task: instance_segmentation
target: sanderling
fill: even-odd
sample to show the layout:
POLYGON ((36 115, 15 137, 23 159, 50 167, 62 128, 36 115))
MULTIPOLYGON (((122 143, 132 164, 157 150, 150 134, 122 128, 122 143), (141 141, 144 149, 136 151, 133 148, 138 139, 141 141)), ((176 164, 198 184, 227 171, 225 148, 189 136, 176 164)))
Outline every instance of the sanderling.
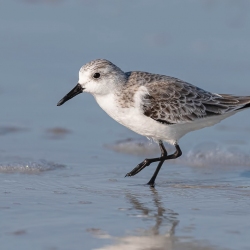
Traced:
POLYGON ((250 96, 236 96, 225 94, 217 94, 208 92, 193 85, 176 78, 168 76, 137 71, 125 72, 109 61, 104 59, 98 59, 90 62, 81 67, 79 74, 79 82, 71 91, 58 102, 57 106, 59 106, 75 96, 83 92, 88 92, 92 94, 99 105, 104 111, 116 121, 137 133, 152 139, 159 144, 161 152, 161 156, 156 158, 146 159, 140 163, 130 172, 125 176, 134 176, 147 166, 154 162, 160 162, 148 184, 154 186, 155 180, 162 165, 165 160, 178 158, 183 154, 178 144, 179 139, 189 132, 213 125, 243 109, 250 107, 250 96), (163 143, 164 141, 174 145, 176 149, 175 153, 168 155, 163 143))

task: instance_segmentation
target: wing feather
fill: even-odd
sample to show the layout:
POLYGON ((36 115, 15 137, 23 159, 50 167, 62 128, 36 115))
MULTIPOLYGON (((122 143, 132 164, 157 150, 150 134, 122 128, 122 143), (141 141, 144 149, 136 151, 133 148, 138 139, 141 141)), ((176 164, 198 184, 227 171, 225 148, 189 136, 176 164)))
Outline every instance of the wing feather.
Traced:
POLYGON ((250 107, 250 96, 242 97, 223 94, 219 95, 208 92, 195 86, 175 78, 164 76, 159 76, 158 79, 153 74, 153 78, 143 84, 147 87, 148 94, 143 97, 142 103, 142 108, 145 115, 159 122, 167 124, 172 124, 188 122, 194 122, 196 119, 219 115, 238 110, 246 107, 250 107))

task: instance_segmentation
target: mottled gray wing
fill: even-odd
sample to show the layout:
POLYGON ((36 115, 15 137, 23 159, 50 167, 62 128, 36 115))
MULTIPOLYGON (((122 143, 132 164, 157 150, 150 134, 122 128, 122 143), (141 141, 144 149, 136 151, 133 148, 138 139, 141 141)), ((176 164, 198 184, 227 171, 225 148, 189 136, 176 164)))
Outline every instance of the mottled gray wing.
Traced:
POLYGON ((228 112, 233 111, 247 107, 250 107, 250 97, 241 97, 221 94, 221 95, 214 94, 203 90, 195 86, 172 77, 162 77, 157 81, 149 81, 144 84, 148 90, 148 94, 144 96, 142 108, 145 115, 155 120, 165 124, 173 124, 185 122, 191 122, 199 118, 202 118, 224 114, 228 112))

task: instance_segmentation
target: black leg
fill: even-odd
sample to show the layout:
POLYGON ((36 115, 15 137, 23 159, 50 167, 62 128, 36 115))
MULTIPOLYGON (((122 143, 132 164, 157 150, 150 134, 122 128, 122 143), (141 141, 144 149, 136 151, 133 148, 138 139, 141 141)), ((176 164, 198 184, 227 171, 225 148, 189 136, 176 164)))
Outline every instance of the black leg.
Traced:
POLYGON ((155 172, 148 183, 147 184, 147 185, 151 185, 149 186, 154 187, 155 183, 155 180, 165 160, 171 159, 175 159, 181 156, 182 154, 182 152, 178 144, 175 144, 175 146, 176 150, 174 154, 168 155, 166 158, 159 162, 159 163, 155 171, 155 172))
POLYGON ((151 163, 155 162, 159 162, 159 163, 155 171, 155 172, 148 183, 147 184, 154 188, 155 180, 165 160, 171 159, 175 159, 181 156, 182 154, 182 152, 178 144, 176 142, 175 146, 176 150, 174 154, 168 155, 163 143, 161 142, 163 141, 159 141, 159 145, 161 150, 161 157, 156 158, 146 159, 142 162, 137 165, 131 172, 127 173, 125 177, 129 176, 133 176, 140 172, 141 171, 146 167, 150 165, 151 163))
POLYGON ((154 162, 163 161, 163 163, 166 158, 167 160, 167 152, 162 142, 163 141, 159 141, 159 145, 161 150, 161 157, 156 158, 146 159, 142 162, 137 165, 131 172, 127 173, 125 177, 129 176, 133 176, 140 172, 142 170, 146 167, 150 165, 150 164, 154 162))
POLYGON ((150 180, 147 184, 147 185, 151 185, 149 186, 153 187, 155 186, 155 180, 163 164, 165 160, 161 160, 163 161, 160 161, 153 175, 150 180))

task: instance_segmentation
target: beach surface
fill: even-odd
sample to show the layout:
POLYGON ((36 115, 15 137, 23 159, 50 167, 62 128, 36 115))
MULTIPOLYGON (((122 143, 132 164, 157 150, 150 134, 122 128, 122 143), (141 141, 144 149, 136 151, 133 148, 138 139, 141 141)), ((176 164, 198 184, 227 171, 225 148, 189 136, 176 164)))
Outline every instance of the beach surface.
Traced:
MULTIPOLYGON (((125 174, 147 157, 157 157, 161 152, 156 144, 130 131, 114 121, 104 113, 89 94, 81 94, 60 107, 56 106, 57 102, 77 84, 79 68, 88 61, 98 58, 105 58, 113 62, 125 71, 138 70, 174 76, 212 92, 241 95, 250 95, 250 3, 246 1, 187 1, 145 1, 131 3, 112 1, 0 1, 0 8, 1 67, 0 86, 0 212, 1 216, 0 231, 0 250, 28 249, 49 250, 86 249, 177 250, 250 249, 250 110, 243 111, 225 120, 218 125, 188 134, 179 143, 184 155, 178 159, 165 162, 153 188, 146 185, 156 168, 156 164, 152 164, 136 176, 124 178, 125 174)), ((166 144, 167 151, 173 152, 174 148, 166 144)))

